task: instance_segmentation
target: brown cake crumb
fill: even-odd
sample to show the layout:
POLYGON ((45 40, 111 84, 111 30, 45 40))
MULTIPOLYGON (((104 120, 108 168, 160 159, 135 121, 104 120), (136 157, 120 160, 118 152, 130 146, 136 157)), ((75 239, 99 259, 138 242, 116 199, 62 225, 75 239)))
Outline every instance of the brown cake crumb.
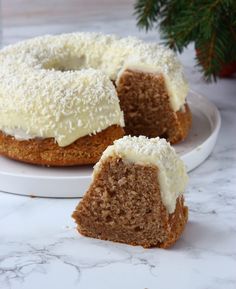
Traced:
POLYGON ((175 144, 185 139, 191 127, 191 111, 186 103, 183 108, 176 112, 173 111, 171 107, 168 93, 166 87, 164 78, 162 74, 137 71, 127 69, 127 70, 122 73, 117 86, 117 91, 120 102, 121 108, 124 112, 125 124, 125 131, 127 135, 137 136, 142 135, 149 137, 156 137, 158 136, 166 138, 170 143, 175 144))
POLYGON ((7 157, 24 162, 34 164, 50 166, 70 166, 88 164, 95 164, 99 159, 106 148, 113 143, 114 140, 118 139, 124 135, 124 130, 119 126, 113 125, 94 135, 81 137, 71 144, 65 147, 61 147, 55 142, 54 138, 22 140, 18 140, 13 137, 6 135, 0 131, 0 154, 7 157))
POLYGON ((158 167, 150 165, 141 165, 127 162, 118 157, 108 157, 100 166, 89 189, 82 200, 77 207, 73 215, 76 222, 78 231, 83 235, 90 237, 135 245, 140 245, 146 248, 153 247, 167 248, 174 244, 183 231, 188 218, 188 209, 184 204, 184 199, 182 195, 177 198, 175 211, 170 215, 162 202, 161 197, 160 188, 157 177, 158 173, 158 167))

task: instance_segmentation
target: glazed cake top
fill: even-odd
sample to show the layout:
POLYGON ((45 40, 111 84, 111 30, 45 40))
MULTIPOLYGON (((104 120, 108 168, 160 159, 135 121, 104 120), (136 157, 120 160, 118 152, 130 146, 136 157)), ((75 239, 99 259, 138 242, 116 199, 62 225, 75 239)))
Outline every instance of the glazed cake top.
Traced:
POLYGON ((160 139, 159 137, 150 139, 143 136, 136 137, 126 136, 115 141, 113 145, 109 146, 104 152, 99 162, 95 165, 93 177, 95 177, 99 170, 101 163, 109 157, 118 157, 129 162, 144 165, 153 165, 158 167, 158 179, 161 193, 162 201, 169 213, 175 212, 176 200, 184 191, 187 184, 188 178, 184 164, 175 151, 165 139, 160 139))
POLYGON ((115 89, 110 80, 119 81, 119 76, 125 68, 135 69, 163 74, 170 98, 170 103, 174 111, 179 110, 185 102, 187 91, 187 85, 183 76, 182 67, 173 52, 155 43, 146 43, 133 37, 119 38, 113 35, 106 35, 94 33, 74 33, 52 36, 45 36, 32 39, 4 48, 0 53, 0 129, 16 137, 25 139, 35 137, 54 137, 60 146, 68 145, 80 137, 101 131, 111 125, 115 124, 123 126, 123 115, 119 107, 119 103, 115 89))

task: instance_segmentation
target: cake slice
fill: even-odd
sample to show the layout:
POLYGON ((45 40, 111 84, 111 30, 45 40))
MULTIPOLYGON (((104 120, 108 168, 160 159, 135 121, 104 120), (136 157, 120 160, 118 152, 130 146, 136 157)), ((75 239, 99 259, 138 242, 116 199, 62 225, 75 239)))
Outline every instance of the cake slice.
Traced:
POLYGON ((79 204, 73 214, 79 232, 83 235, 90 237, 135 245, 140 245, 144 247, 159 247, 166 248, 172 245, 180 236, 184 228, 188 218, 188 209, 184 204, 184 199, 183 194, 188 179, 184 165, 173 149, 165 139, 155 138, 149 139, 143 136, 136 137, 126 136, 116 142, 105 150, 100 160, 96 165, 94 169, 92 184, 79 204))

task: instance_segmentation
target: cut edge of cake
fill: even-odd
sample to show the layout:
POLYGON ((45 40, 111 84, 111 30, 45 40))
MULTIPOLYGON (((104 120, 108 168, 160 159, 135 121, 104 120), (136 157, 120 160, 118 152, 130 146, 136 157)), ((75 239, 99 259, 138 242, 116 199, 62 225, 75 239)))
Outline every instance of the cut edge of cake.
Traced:
POLYGON ((183 193, 188 179, 183 162, 179 158, 172 147, 163 139, 157 138, 153 139, 149 139, 143 136, 139 137, 134 137, 126 136, 116 142, 105 150, 102 157, 95 167, 94 171, 92 184, 73 214, 73 217, 76 221, 78 231, 83 235, 90 237, 135 245, 140 245, 144 247, 159 247, 166 248, 171 246, 180 236, 184 228, 188 218, 188 210, 184 203, 183 193))
POLYGON ((163 74, 157 72, 133 69, 129 68, 130 69, 123 70, 116 83, 117 94, 120 100, 120 104, 121 108, 124 113, 125 123, 125 128, 126 135, 130 135, 135 136, 144 135, 151 138, 158 137, 166 138, 171 144, 174 144, 184 140, 187 136, 191 127, 192 119, 191 112, 186 100, 184 101, 178 110, 173 109, 172 104, 172 99, 167 79, 163 74))

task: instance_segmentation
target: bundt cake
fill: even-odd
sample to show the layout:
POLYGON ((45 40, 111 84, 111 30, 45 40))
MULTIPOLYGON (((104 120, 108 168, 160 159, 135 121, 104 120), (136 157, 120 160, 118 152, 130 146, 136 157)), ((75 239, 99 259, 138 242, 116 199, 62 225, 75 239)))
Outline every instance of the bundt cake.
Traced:
POLYGON ((146 247, 159 247, 166 248, 174 244, 181 234, 184 228, 188 218, 188 209, 184 204, 184 199, 183 194, 188 179, 183 162, 179 158, 172 147, 167 143, 165 139, 155 138, 149 139, 143 136, 137 137, 126 136, 121 139, 115 141, 113 145, 108 147, 104 152, 99 162, 95 165, 92 183, 90 187, 72 215, 77 224, 78 231, 85 236, 146 247))
POLYGON ((166 137, 171 143, 175 143, 186 138, 191 122, 191 113, 186 103, 187 85, 182 72, 182 67, 173 52, 154 43, 146 43, 133 37, 119 38, 115 36, 92 33, 73 33, 53 36, 42 36, 15 44, 2 49, 0 53, 0 154, 26 162, 40 164, 58 166, 95 163, 101 155, 102 151, 116 139, 122 137, 124 133, 123 128, 125 119, 125 133, 133 135, 145 135, 150 137, 161 136, 166 137))

